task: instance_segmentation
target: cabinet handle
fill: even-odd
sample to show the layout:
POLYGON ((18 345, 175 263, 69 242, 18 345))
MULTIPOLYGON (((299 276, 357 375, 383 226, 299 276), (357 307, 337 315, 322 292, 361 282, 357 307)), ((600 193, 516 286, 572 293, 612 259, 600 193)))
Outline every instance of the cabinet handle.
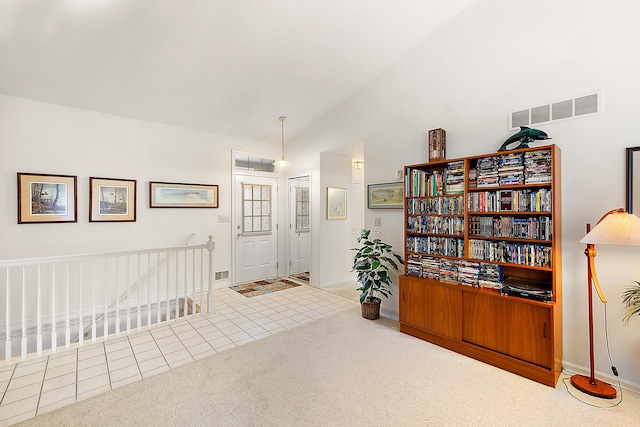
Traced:
POLYGON ((547 322, 543 323, 543 338, 547 339, 547 323, 545 323, 547 322))

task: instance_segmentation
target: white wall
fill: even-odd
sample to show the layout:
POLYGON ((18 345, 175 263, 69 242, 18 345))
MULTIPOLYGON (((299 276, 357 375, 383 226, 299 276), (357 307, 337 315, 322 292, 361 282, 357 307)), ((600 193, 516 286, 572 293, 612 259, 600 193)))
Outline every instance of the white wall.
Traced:
POLYGON ((314 237, 319 243, 319 255, 312 265, 312 269, 318 271, 320 285, 325 286, 337 284, 349 280, 351 276, 351 265, 349 257, 345 255, 351 247, 351 223, 348 218, 356 213, 347 211, 347 220, 327 220, 326 214, 327 210, 327 187, 344 188, 348 193, 352 183, 351 166, 351 156, 344 154, 325 153, 320 153, 320 161, 321 169, 320 184, 319 211, 318 215, 321 219, 319 227, 319 233, 314 233, 314 237))
MULTIPOLYGON (((640 39, 637 35, 640 19, 634 0, 601 1, 543 0, 532 2, 516 2, 505 0, 478 0, 454 20, 385 73, 326 116, 294 141, 306 155, 365 140, 365 184, 393 181, 394 171, 404 165, 426 161, 426 131, 440 126, 447 130, 447 158, 494 152, 512 132, 508 131, 508 112, 604 90, 604 114, 538 126, 549 134, 562 151, 564 363, 571 369, 585 369, 588 365, 586 279, 584 247, 578 242, 585 233, 585 222, 595 223, 607 210, 625 206, 624 163, 625 147, 640 145, 634 128, 640 108, 638 103, 640 58, 640 39)), ((612 355, 625 385, 640 389, 640 366, 637 361, 640 345, 640 317, 626 326, 621 323, 622 308, 618 300, 622 290, 640 277, 640 248, 598 247, 598 274, 609 299, 609 332, 612 355)), ((396 249, 403 250, 402 211, 366 211, 365 226, 371 226, 373 216, 382 216, 381 228, 396 249)), ((602 306, 596 303, 596 370, 610 374, 604 340, 602 306)), ((340 231, 325 229, 320 239, 334 239, 340 231)), ((384 302, 388 308, 397 309, 396 298, 384 302)))
POLYGON ((198 235, 190 244, 205 243, 209 234, 213 235, 217 245, 214 264, 214 271, 231 270, 231 222, 218 223, 218 215, 231 215, 231 153, 233 149, 277 154, 279 146, 170 126, 5 96, 0 97, 0 259, 9 259, 155 248, 180 245, 192 232, 198 235), (17 172, 76 175, 78 179, 78 223, 52 224, 17 224, 17 172), (137 221, 132 223, 88 223, 89 177, 137 179, 137 221), (149 181, 219 184, 219 209, 149 209, 149 181))

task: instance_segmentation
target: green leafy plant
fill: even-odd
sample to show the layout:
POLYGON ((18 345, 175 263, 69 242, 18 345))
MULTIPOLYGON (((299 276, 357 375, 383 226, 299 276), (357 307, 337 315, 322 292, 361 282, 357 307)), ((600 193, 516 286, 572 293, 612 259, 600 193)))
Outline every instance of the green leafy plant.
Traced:
POLYGON ((623 318, 626 324, 635 315, 640 315, 640 282, 635 281, 635 285, 632 285, 623 292, 621 298, 622 298, 622 302, 626 305, 627 309, 623 318))
POLYGON ((352 271, 356 271, 359 286, 356 290, 361 291, 360 298, 360 302, 369 302, 380 301, 376 294, 379 294, 387 298, 391 293, 391 283, 390 268, 398 272, 398 264, 404 264, 402 257, 395 253, 392 246, 383 242, 379 239, 371 237, 371 230, 362 229, 356 241, 362 245, 360 248, 352 248, 356 252, 353 259, 353 266, 352 271))

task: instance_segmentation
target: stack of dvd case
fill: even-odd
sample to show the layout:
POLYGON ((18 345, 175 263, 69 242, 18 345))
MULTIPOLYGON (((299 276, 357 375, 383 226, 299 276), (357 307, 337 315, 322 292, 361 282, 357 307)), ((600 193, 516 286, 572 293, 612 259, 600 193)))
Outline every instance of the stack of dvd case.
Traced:
POLYGON ((503 274, 503 267, 495 264, 481 263, 480 266, 480 276, 478 282, 479 287, 491 289, 502 290, 503 274))
POLYGON ((446 194, 462 194, 464 191, 464 161, 457 161, 448 163, 446 171, 446 194))
POLYGON ((524 183, 524 174, 523 153, 508 153, 500 156, 498 160, 498 165, 499 185, 516 185, 524 183))
POLYGON ((441 259, 439 269, 440 281, 452 282, 457 283, 458 279, 458 262, 454 260, 441 259))
POLYGON ((458 277, 459 283, 463 285, 474 286, 478 286, 478 282, 480 273, 480 263, 476 262, 460 260, 458 264, 458 277))
POLYGON ((551 182, 551 152, 548 150, 538 150, 526 152, 524 157, 525 169, 525 184, 543 184, 551 182))
POLYGON ((498 162, 498 158, 494 156, 491 156, 483 158, 477 160, 477 187, 490 187, 499 185, 498 162))

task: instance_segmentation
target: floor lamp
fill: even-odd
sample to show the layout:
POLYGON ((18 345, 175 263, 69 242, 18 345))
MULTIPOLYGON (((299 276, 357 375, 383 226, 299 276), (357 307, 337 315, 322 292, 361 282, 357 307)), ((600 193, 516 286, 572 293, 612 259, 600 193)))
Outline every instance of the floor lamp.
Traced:
POLYGON ((594 287, 600 299, 603 303, 607 302, 597 278, 594 261, 596 254, 595 244, 631 245, 640 246, 640 219, 636 215, 627 213, 624 209, 620 208, 608 212, 602 216, 594 228, 590 230, 590 224, 586 225, 587 235, 579 242, 588 244, 585 253, 587 257, 587 263, 589 323, 590 374, 590 377, 574 374, 570 379, 574 387, 586 393, 597 397, 613 399, 617 394, 616 389, 609 384, 595 378, 594 369, 593 309, 592 293, 594 287))

